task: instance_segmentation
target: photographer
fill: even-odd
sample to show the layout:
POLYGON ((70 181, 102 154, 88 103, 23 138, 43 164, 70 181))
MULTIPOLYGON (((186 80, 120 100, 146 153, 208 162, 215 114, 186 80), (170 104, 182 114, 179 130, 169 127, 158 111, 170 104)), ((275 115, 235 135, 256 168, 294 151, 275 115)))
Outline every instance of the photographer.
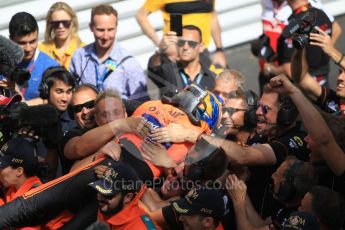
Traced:
POLYGON ((327 86, 327 76, 329 72, 329 58, 322 52, 321 48, 310 45, 308 39, 309 33, 313 31, 316 25, 324 31, 332 35, 332 24, 328 17, 322 10, 312 7, 307 0, 288 0, 287 3, 292 8, 293 12, 289 19, 289 24, 286 26, 278 40, 277 52, 278 66, 276 66, 272 63, 266 63, 264 66, 264 72, 270 76, 274 76, 283 73, 291 77, 290 65, 293 48, 293 46, 303 48, 301 47, 306 47, 307 53, 307 61, 310 71, 310 72, 314 79, 318 81, 320 85, 324 85, 327 86))
POLYGON ((293 55, 292 63, 291 68, 293 80, 295 81, 308 97, 310 99, 313 101, 324 111, 331 114, 344 116, 345 107, 344 106, 345 91, 344 87, 345 77, 345 66, 344 55, 342 54, 332 45, 331 40, 329 35, 328 35, 320 29, 316 27, 317 33, 311 33, 310 35, 311 45, 317 46, 322 48, 325 53, 340 67, 338 76, 337 81, 337 86, 336 91, 329 89, 325 87, 322 87, 313 80, 308 68, 305 49, 300 50, 296 50, 293 55))

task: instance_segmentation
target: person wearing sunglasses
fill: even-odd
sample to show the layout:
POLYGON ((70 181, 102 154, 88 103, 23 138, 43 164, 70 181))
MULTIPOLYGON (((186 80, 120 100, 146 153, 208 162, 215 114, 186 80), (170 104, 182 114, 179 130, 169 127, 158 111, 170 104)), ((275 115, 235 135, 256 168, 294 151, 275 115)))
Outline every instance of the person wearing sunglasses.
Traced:
POLYGON ((55 2, 50 8, 46 16, 46 23, 45 40, 38 45, 39 49, 47 54, 54 59, 59 62, 60 65, 69 68, 72 56, 75 50, 80 47, 85 45, 81 40, 77 34, 78 30, 78 20, 76 14, 72 8, 67 3, 63 2, 55 2))
POLYGON ((201 58, 202 53, 205 49, 202 37, 201 30, 197 27, 193 25, 187 25, 182 27, 182 36, 180 37, 176 36, 176 32, 171 31, 164 35, 162 40, 159 45, 159 52, 155 54, 150 58, 148 66, 149 73, 148 76, 157 86, 160 90, 161 95, 177 92, 192 84, 197 84, 206 89, 212 90, 214 87, 216 74, 218 74, 224 69, 218 69, 212 64, 204 62, 201 58))
MULTIPOLYGON (((152 25, 148 16, 155 12, 161 12, 163 17, 164 23, 163 34, 168 33, 169 31, 171 21, 170 17, 172 13, 178 13, 182 14, 182 25, 194 25, 200 28, 202 32, 202 39, 206 47, 209 47, 211 42, 211 36, 215 44, 216 48, 215 52, 212 56, 212 64, 218 64, 224 68, 227 66, 227 62, 222 45, 221 32, 222 32, 215 7, 216 5, 216 0, 201 1, 187 0, 182 1, 180 0, 146 0, 137 12, 135 16, 138 23, 142 30, 155 45, 159 48, 160 39, 152 25)), ((208 50, 204 52, 203 58, 210 63, 211 61, 208 50)))
POLYGON ((38 43, 39 28, 36 19, 32 15, 26 12, 19 12, 12 16, 9 25, 9 36, 11 40, 20 45, 24 52, 24 56, 21 62, 17 66, 17 67, 28 70, 31 74, 31 78, 28 80, 28 84, 26 86, 20 87, 20 92, 23 97, 28 105, 42 104, 43 100, 39 97, 39 93, 38 89, 42 78, 43 73, 47 68, 55 66, 59 66, 59 63, 45 53, 40 51, 37 47, 38 43))

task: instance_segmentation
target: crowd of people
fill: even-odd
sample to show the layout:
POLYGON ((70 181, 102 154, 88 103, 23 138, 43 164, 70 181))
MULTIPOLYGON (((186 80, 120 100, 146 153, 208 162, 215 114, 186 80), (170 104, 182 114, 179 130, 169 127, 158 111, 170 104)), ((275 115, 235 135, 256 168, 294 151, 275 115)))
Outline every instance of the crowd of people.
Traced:
POLYGON ((13 15, 9 23, 9 38, 0 37, 0 53, 9 58, 0 57, 0 144, 0 229, 236 229, 241 230, 256 229, 279 230, 299 229, 342 230, 345 226, 345 66, 344 55, 334 46, 341 33, 341 27, 329 13, 324 12, 321 2, 314 0, 262 0, 263 12, 262 16, 263 34, 251 44, 253 55, 258 56, 260 95, 245 87, 246 77, 238 70, 232 69, 222 46, 221 29, 215 7, 216 1, 176 0, 146 0, 135 16, 142 30, 157 47, 148 61, 148 67, 141 67, 138 62, 116 39, 119 14, 111 4, 101 4, 92 8, 89 26, 96 40, 86 45, 78 34, 78 18, 72 7, 65 2, 55 2, 47 12, 44 41, 39 44, 39 29, 35 16, 23 11, 13 15), (164 35, 160 38, 148 19, 149 14, 161 10, 164 21, 164 35), (330 59, 339 67, 336 90, 330 89, 328 84, 330 59), (182 14, 182 34, 171 30, 170 23, 172 14, 182 14), (159 90, 160 99, 151 101, 147 89, 147 79, 151 79, 159 90), (216 46, 214 54, 207 49, 212 38, 216 46), (32 77, 22 80, 29 72, 32 77))

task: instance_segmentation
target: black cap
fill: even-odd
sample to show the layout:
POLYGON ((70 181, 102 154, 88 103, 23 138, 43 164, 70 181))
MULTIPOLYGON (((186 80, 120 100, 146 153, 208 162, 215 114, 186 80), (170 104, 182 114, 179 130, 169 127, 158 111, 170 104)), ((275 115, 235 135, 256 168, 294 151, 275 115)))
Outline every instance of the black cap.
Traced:
POLYGON ((319 224, 316 217, 312 214, 310 213, 297 211, 290 214, 290 215, 286 221, 283 228, 285 230, 318 230, 319 228, 319 224))
POLYGON ((38 162, 35 145, 24 137, 20 136, 17 137, 9 141, 3 145, 0 151, 0 169, 2 169, 12 165, 18 165, 24 167, 27 165, 37 164, 38 162))
POLYGON ((219 190, 206 188, 202 187, 204 188, 195 189, 191 191, 183 198, 179 200, 171 203, 173 207, 180 215, 191 215, 200 214, 214 217, 218 219, 222 218, 225 211, 225 207, 223 197, 219 190))
POLYGON ((121 192, 137 192, 141 189, 142 183, 138 177, 135 171, 129 166, 118 162, 112 161, 111 165, 107 168, 102 177, 102 178, 89 184, 90 186, 103 195, 115 195, 121 192))

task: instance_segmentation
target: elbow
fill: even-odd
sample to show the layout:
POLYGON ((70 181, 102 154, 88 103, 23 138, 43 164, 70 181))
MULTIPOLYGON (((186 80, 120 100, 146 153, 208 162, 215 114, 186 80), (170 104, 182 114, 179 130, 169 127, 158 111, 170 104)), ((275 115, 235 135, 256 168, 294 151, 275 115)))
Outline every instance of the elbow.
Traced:
POLYGON ((135 16, 136 21, 140 24, 141 18, 140 12, 137 12, 135 16))
POLYGON ((144 14, 142 9, 140 9, 136 14, 135 16, 136 20, 139 24, 140 26, 141 24, 141 23, 144 19, 146 15, 144 14))
POLYGON ((64 155, 67 159, 72 160, 81 159, 79 158, 83 157, 83 153, 84 151, 81 145, 79 144, 77 144, 73 146, 66 146, 65 148, 64 155))
POLYGON ((232 163, 234 163, 234 164, 243 166, 248 164, 248 160, 245 153, 241 152, 239 153, 237 153, 236 156, 228 160, 232 163))
POLYGON ((76 159, 77 159, 87 156, 88 153, 87 153, 85 148, 80 144, 77 144, 74 149, 75 150, 73 155, 75 160, 76 159))

